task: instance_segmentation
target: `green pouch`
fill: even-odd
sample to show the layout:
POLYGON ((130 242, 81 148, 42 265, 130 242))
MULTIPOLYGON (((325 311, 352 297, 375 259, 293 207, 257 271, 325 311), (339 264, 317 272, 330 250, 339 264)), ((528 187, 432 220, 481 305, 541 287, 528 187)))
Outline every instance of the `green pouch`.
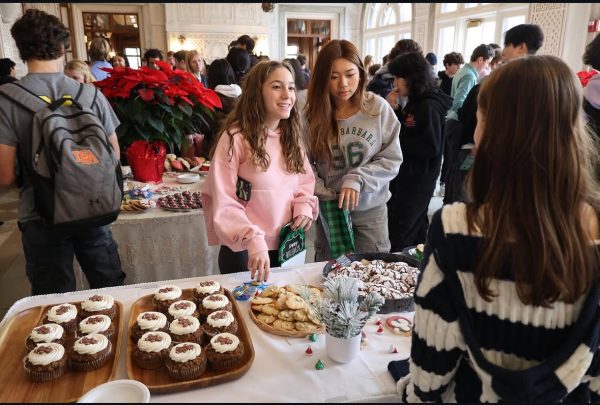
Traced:
POLYGON ((337 200, 319 201, 319 215, 330 249, 330 253, 332 257, 337 257, 342 255, 354 253, 355 249, 355 243, 350 214, 348 210, 339 209, 337 200))
POLYGON ((281 228, 279 241, 279 250, 278 255, 280 264, 283 264, 302 252, 306 250, 305 236, 305 232, 303 228, 299 228, 296 230, 291 230, 291 222, 281 228))

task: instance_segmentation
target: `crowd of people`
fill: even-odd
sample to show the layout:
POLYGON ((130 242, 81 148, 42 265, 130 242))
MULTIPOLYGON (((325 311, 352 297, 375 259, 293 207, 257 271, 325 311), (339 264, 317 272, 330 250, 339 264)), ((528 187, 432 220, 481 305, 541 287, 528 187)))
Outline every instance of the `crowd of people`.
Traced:
MULTIPOLYGON (((583 85, 563 60, 553 56, 535 56, 545 39, 539 26, 523 23, 504 32, 504 45, 479 44, 466 61, 459 52, 443 55, 443 70, 436 73, 437 57, 412 39, 399 40, 380 64, 348 40, 331 40, 323 45, 309 71, 305 57, 280 61, 263 60, 252 53, 254 42, 246 35, 231 43, 226 57, 208 64, 197 51, 167 52, 165 57, 174 69, 185 69, 218 94, 223 104, 211 134, 211 167, 202 195, 209 244, 220 245, 219 266, 222 273, 249 271, 251 278, 267 282, 271 268, 279 265, 279 236, 283 225, 291 224, 292 230, 316 228, 316 260, 331 260, 341 253, 396 252, 419 243, 426 243, 415 295, 415 316, 410 359, 389 362, 388 370, 398 382, 398 394, 407 402, 590 401, 600 396, 600 259, 598 135, 600 103, 600 74, 594 75, 583 85), (443 206, 429 222, 428 207, 439 179, 445 185, 443 206)), ((30 173, 26 170, 18 181, 22 190, 19 221, 33 294, 74 290, 73 255, 77 256, 92 288, 123 284, 117 248, 107 225, 66 234, 47 227, 36 211, 30 173)), ((109 63, 108 41, 96 37, 90 45, 90 62, 64 61, 70 33, 56 18, 38 10, 28 10, 10 29, 29 73, 16 83, 34 94, 56 98, 110 74, 101 67, 129 65, 126 56, 117 53, 109 63)), ((0 109, 0 182, 7 185, 17 181, 16 152, 30 146, 31 116, 16 104, 0 109)), ((101 119, 116 156, 120 153, 115 131, 119 121, 101 92, 93 107, 101 119)), ((600 69, 600 35, 586 47, 583 61, 594 69, 600 69)), ((144 64, 151 69, 164 53, 152 48, 144 54, 144 64)), ((1 60, 2 76, 14 76, 14 65, 1 60)), ((0 95, 10 95, 9 83, 0 87, 0 95)))

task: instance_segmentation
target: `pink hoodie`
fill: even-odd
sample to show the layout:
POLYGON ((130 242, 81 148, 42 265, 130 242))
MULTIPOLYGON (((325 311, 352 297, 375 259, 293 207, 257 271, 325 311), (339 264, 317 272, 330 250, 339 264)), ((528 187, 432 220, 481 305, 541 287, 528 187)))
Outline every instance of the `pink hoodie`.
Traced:
POLYGON ((229 152, 230 137, 225 133, 220 137, 202 193, 202 201, 209 245, 225 245, 234 251, 248 250, 249 255, 262 251, 278 249, 280 228, 299 215, 304 215, 316 220, 318 212, 318 199, 314 195, 315 178, 308 160, 305 155, 304 162, 305 174, 291 174, 287 172, 280 141, 280 132, 269 131, 265 147, 270 159, 270 165, 266 172, 255 167, 250 160, 250 150, 245 144, 243 133, 235 133, 231 156, 229 152), (236 196, 236 184, 238 176, 252 184, 251 197, 247 203, 236 196))

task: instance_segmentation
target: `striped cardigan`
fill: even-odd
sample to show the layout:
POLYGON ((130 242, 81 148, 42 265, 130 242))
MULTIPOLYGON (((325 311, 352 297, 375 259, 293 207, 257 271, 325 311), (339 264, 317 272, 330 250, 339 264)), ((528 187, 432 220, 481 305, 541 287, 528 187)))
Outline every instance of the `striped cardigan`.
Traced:
POLYGON ((415 295, 415 316, 410 359, 391 362, 387 367, 397 381, 398 392, 404 402, 496 402, 501 401, 552 402, 559 401, 584 402, 600 400, 600 356, 598 352, 600 332, 600 283, 596 284, 587 295, 570 304, 558 301, 549 308, 523 304, 520 300, 509 271, 504 271, 502 276, 492 280, 491 289, 499 294, 489 303, 480 297, 475 286, 472 272, 475 254, 481 235, 469 235, 467 231, 466 207, 462 202, 444 207, 434 215, 430 228, 420 278, 415 295))

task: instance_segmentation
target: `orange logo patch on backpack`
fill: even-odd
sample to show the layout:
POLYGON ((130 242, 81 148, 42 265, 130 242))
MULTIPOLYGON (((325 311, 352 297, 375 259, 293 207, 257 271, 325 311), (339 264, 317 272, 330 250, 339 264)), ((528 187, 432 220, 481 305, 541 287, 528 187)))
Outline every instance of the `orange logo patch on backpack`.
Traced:
POLYGON ((86 165, 95 165, 99 164, 99 162, 95 155, 93 154, 91 150, 85 149, 83 150, 72 150, 72 153, 75 160, 78 163, 86 165))

